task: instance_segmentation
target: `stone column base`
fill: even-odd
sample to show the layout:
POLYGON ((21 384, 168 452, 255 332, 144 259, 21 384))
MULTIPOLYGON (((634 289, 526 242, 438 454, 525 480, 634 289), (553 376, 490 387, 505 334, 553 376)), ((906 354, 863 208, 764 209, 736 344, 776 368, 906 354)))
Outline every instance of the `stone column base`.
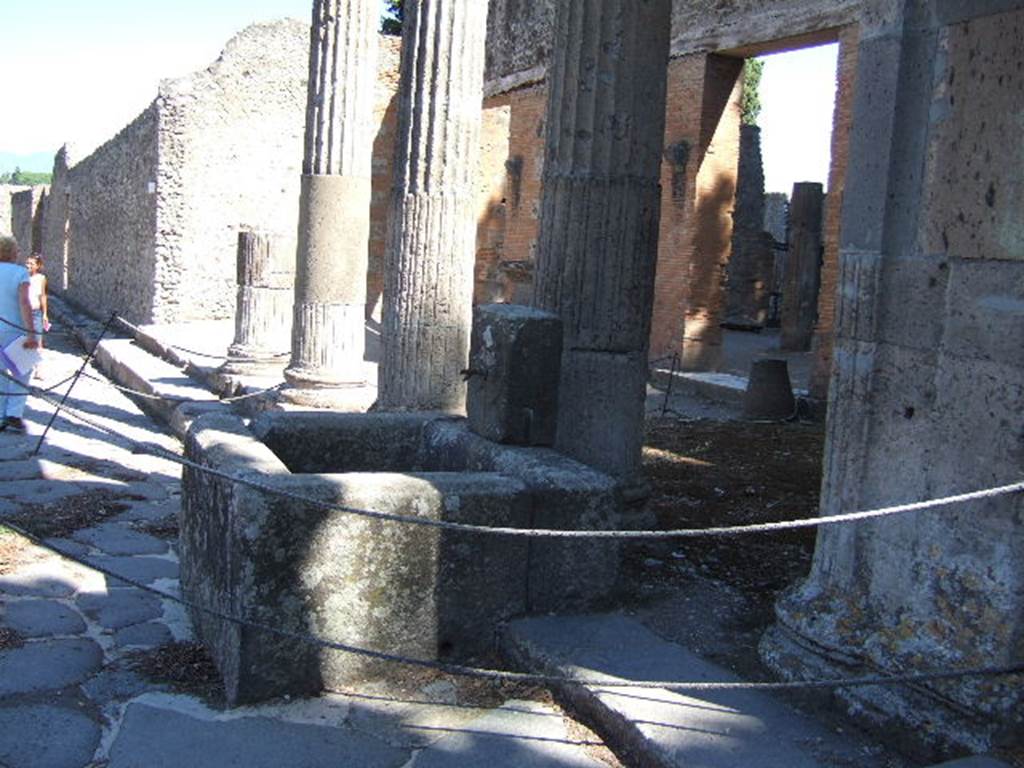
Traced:
MULTIPOLYGON (((895 685, 851 687, 834 689, 834 697, 866 728, 884 735, 885 739, 899 749, 929 763, 961 755, 965 752, 982 753, 1002 745, 1010 735, 1010 726, 982 713, 970 711, 942 694, 942 687, 948 685, 965 685, 964 680, 895 685)), ((759 654, 766 665, 785 680, 813 680, 907 674, 925 670, 894 664, 886 670, 864 656, 863 646, 838 640, 833 644, 831 635, 839 633, 849 617, 837 617, 809 607, 815 614, 815 622, 822 625, 818 636, 812 637, 788 625, 786 607, 776 607, 780 620, 766 631, 759 644, 759 654)), ((928 669, 956 668, 955 664, 935 661, 928 669)), ((1002 681, 1013 681, 1012 677, 1002 677, 1002 681)), ((994 678, 982 683, 991 684, 994 678)))
POLYGON ((291 406, 348 412, 367 412, 377 399, 377 388, 366 382, 332 386, 328 385, 312 386, 297 386, 288 376, 289 384, 277 391, 277 403, 281 406, 291 406))

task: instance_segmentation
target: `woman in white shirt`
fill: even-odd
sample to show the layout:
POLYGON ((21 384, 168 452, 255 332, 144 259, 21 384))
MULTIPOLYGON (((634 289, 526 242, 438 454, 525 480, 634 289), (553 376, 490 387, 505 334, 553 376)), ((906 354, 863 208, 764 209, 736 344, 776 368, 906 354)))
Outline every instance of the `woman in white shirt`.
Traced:
POLYGON ((32 313, 33 327, 39 340, 39 348, 43 346, 42 340, 44 332, 48 331, 50 327, 48 316, 47 293, 47 278, 42 274, 43 262, 42 256, 38 254, 33 254, 26 259, 25 265, 30 275, 29 290, 29 300, 32 313))

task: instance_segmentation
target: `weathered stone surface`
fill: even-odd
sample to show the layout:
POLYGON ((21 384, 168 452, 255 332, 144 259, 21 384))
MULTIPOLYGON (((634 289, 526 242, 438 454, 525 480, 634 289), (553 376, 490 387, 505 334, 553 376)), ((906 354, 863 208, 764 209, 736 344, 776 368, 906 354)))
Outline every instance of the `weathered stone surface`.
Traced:
MULTIPOLYGON (((1006 288, 1024 279, 1020 264, 993 245, 980 260, 974 243, 993 237, 992 224, 1012 219, 989 194, 982 166, 1004 149, 1000 131, 971 132, 970 159, 950 143, 984 111, 994 129, 1024 104, 1019 89, 1009 98, 1006 79, 969 69, 981 50, 1001 62, 1020 46, 1018 36, 1003 33, 1022 23, 1022 9, 992 16, 993 7, 960 5, 958 11, 987 16, 950 28, 941 28, 942 2, 906 3, 872 3, 864 18, 877 25, 860 45, 860 81, 851 134, 851 174, 845 196, 834 359, 821 509, 823 515, 938 497, 1012 482, 1020 479, 1020 403, 1024 393, 1021 355, 1005 338, 1018 324, 1017 298, 1006 288), (982 181, 973 194, 955 198, 960 215, 948 216, 951 182, 976 162, 982 181), (962 75, 970 80, 969 95, 957 85, 962 75)), ((1018 564, 1024 556, 1020 496, 1005 496, 935 511, 821 530, 810 577, 783 596, 777 605, 778 625, 761 643, 764 659, 788 676, 801 677, 885 671, 906 672, 1019 663, 1023 585, 1018 564)), ((929 756, 990 749, 993 743, 1020 741, 1023 690, 1016 677, 979 677, 875 689, 844 689, 839 694, 869 721, 891 733, 899 721, 903 737, 929 756)), ((989 180, 998 188, 1018 170, 1005 166, 989 180)))
POLYGON ((599 8, 580 0, 558 4, 548 96, 544 181, 533 304, 562 317, 564 332, 557 449, 619 477, 632 477, 638 468, 641 444, 630 419, 642 419, 643 393, 636 387, 619 388, 633 366, 640 366, 645 374, 657 250, 660 190, 659 180, 665 121, 666 66, 670 2, 661 0, 640 5, 618 2, 602 3, 599 8), (626 412, 625 430, 610 429, 596 418, 586 418, 578 387, 584 367, 589 378, 588 389, 599 402, 616 394, 619 413, 626 412), (595 358, 608 361, 603 365, 590 365, 595 358))
POLYGON ((794 185, 789 210, 789 249, 786 261, 786 272, 782 295, 781 327, 780 348, 784 351, 805 351, 809 349, 816 320, 822 256, 822 228, 824 200, 821 183, 802 182, 794 185))
POLYGON ((227 373, 248 373, 280 361, 290 348, 293 299, 295 250, 293 242, 279 235, 259 230, 244 229, 238 232, 237 265, 237 295, 235 313, 235 334, 222 370, 227 373))
POLYGON ((101 730, 99 723, 86 713, 69 707, 44 704, 23 704, 0 707, 0 764, 21 768, 77 768, 89 764, 100 742, 101 730))
POLYGON ((40 600, 26 600, 7 603, 3 614, 0 618, 0 625, 14 630, 23 636, 36 637, 51 635, 70 635, 85 632, 85 624, 80 615, 72 609, 60 603, 40 600))
MULTIPOLYGON (((160 579, 175 579, 178 575, 178 565, 175 561, 163 558, 153 557, 115 557, 89 556, 85 559, 90 563, 105 568, 118 575, 149 585, 160 579)), ((110 588, 119 588, 128 586, 126 583, 110 577, 106 577, 110 588)))
POLYGON ((518 305, 493 304, 475 307, 468 374, 467 414, 470 428, 479 435, 495 442, 523 445, 551 445, 554 441, 557 419, 559 374, 562 348, 562 324, 556 316, 518 305))
POLYGON ((162 82, 159 95, 134 121, 90 155, 79 160, 69 169, 69 296, 101 317, 114 310, 133 322, 180 322, 189 318, 231 317, 235 304, 235 257, 238 226, 243 222, 277 231, 291 231, 297 218, 298 178, 309 39, 308 18, 251 25, 228 42, 217 61, 193 74, 162 82))
POLYGON ((110 555, 140 555, 163 554, 167 552, 168 547, 167 542, 149 535, 127 528, 123 525, 115 523, 104 523, 97 526, 77 531, 72 535, 75 540, 88 544, 110 555))
POLYGON ((77 605, 84 613, 103 627, 114 630, 158 618, 162 612, 160 600, 154 595, 135 589, 115 589, 106 594, 84 594, 77 597, 77 605))
POLYGON ((173 638, 167 625, 157 622, 149 622, 121 628, 115 633, 114 638, 116 644, 121 647, 130 646, 137 647, 154 648, 171 642, 173 638))
POLYGON ((470 339, 475 233, 474 178, 478 164, 487 4, 472 0, 426 0, 405 9, 398 131, 395 149, 396 173, 390 214, 385 267, 383 330, 383 356, 379 373, 379 406, 386 410, 425 410, 464 411, 466 386, 458 373, 466 367, 470 339))
POLYGON ((732 243, 727 272, 726 322, 743 328, 763 326, 767 317, 769 292, 771 287, 773 260, 773 250, 764 235, 765 203, 763 167, 761 153, 760 127, 743 124, 741 128, 739 161, 737 175, 736 201, 734 210, 732 243))
POLYGON ((0 575, 0 593, 16 596, 57 597, 65 597, 74 594, 79 585, 79 580, 69 567, 59 560, 51 560, 44 563, 38 563, 21 567, 12 573, 0 575))
POLYGON ((328 389, 364 386, 366 379, 363 362, 365 348, 364 325, 370 220, 373 110, 376 79, 378 6, 369 0, 318 0, 314 4, 310 43, 305 139, 299 215, 291 362, 284 374, 290 386, 281 393, 285 400, 305 403, 301 390, 317 389, 316 405, 330 403, 328 389))
POLYGON ((396 749, 352 730, 283 722, 261 717, 246 717, 228 720, 202 720, 171 710, 133 703, 128 709, 110 752, 109 768, 177 768, 185 764, 197 768, 221 768, 228 765, 244 765, 253 768, 277 768, 284 765, 304 766, 357 765, 369 768, 398 768, 409 760, 409 751, 396 749))
POLYGON ((489 712, 467 724, 464 729, 457 729, 420 753, 416 759, 416 768, 445 768, 451 765, 455 754, 460 766, 464 768, 534 767, 599 768, 606 763, 590 756, 573 742, 561 713, 536 702, 511 700, 502 707, 489 712))
POLYGON ((61 689, 80 682, 101 667, 103 655, 99 646, 91 639, 32 641, 21 647, 0 652, 0 695, 7 696, 18 694, 61 689))
POLYGON ((781 420, 793 417, 795 410, 795 401, 789 376, 787 361, 783 359, 759 359, 752 363, 744 400, 744 417, 752 419, 768 419, 781 420))
MULTIPOLYGON (((288 499, 186 470, 181 545, 183 591, 187 598, 221 611, 281 628, 359 647, 428 658, 449 654, 459 659, 489 649, 494 626, 517 613, 585 605, 609 589, 617 572, 617 547, 587 543, 547 544, 373 520, 293 498, 295 494, 327 504, 424 518, 498 526, 609 527, 617 520, 613 480, 551 451, 500 446, 470 433, 462 421, 429 414, 336 414, 320 423, 303 414, 267 413, 258 420, 254 431, 268 441, 260 444, 234 417, 205 417, 194 426, 187 447, 188 457, 233 473, 261 470, 260 482, 294 495, 288 499), (334 444, 326 463, 304 462, 301 468, 318 474, 292 475, 268 447, 285 446, 286 455, 322 444, 334 444), (585 557, 593 564, 583 573, 573 564, 585 557), (302 443, 302 425, 312 426, 310 442, 302 443)), ((310 692, 372 674, 392 675, 395 669, 352 654, 298 647, 294 641, 196 615, 192 618, 224 675, 229 699, 240 702, 291 692, 310 692)))

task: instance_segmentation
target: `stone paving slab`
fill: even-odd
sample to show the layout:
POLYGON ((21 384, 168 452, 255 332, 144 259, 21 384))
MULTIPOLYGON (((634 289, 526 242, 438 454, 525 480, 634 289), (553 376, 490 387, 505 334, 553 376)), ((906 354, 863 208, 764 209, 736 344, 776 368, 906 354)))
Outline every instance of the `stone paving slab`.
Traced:
POLYGON ((80 768, 90 763, 102 737, 100 725, 88 715, 72 707, 44 704, 0 706, 0 765, 16 768, 80 768))
POLYGON ((5 610, 0 616, 0 625, 14 630, 25 637, 36 637, 79 634, 85 632, 86 626, 82 618, 75 610, 64 604, 52 601, 32 599, 13 602, 6 606, 5 610))
MULTIPOLYGON (((720 691, 686 694, 655 687, 624 690, 590 685, 565 685, 563 691, 607 741, 624 747, 637 763, 668 768, 699 765, 705 768, 828 768, 837 765, 862 768, 872 767, 872 756, 760 691, 720 691)), ((618 614, 597 616, 528 618, 511 623, 503 640, 503 648, 529 671, 607 679, 721 681, 738 682, 736 675, 654 635, 640 623, 618 614)))
MULTIPOLYGON (((177 579, 179 574, 179 567, 177 562, 166 558, 141 556, 135 557, 120 557, 88 556, 84 559, 98 567, 107 569, 116 574, 149 586, 162 579, 177 579)), ((120 588, 126 586, 125 583, 108 577, 109 581, 108 588, 120 588)))
POLYGON ((261 717, 248 717, 218 720, 203 720, 175 711, 133 702, 128 706, 117 737, 110 751, 109 768, 241 768, 280 768, 284 766, 311 768, 334 766, 359 766, 363 768, 399 768, 408 762, 411 754, 350 729, 287 722, 261 717))
POLYGON ((529 701, 511 701, 462 727, 452 729, 442 738, 416 756, 409 768, 448 768, 456 765, 462 768, 541 768, 561 766, 568 768, 598 768, 606 764, 586 754, 582 747, 587 746, 570 737, 566 724, 561 714, 544 705, 529 701))
POLYGON ((166 541, 115 523, 104 523, 94 527, 78 531, 73 534, 73 539, 90 545, 110 555, 144 555, 163 554, 168 551, 168 545, 166 541))
POLYGON ((103 659, 102 649, 93 641, 85 638, 29 641, 22 647, 0 652, 0 697, 9 695, 61 689, 81 682, 87 677, 100 669, 103 659))
POLYGON ((115 643, 121 647, 157 648, 172 641, 173 637, 167 625, 159 622, 148 622, 141 624, 136 624, 118 630, 114 636, 115 643))
POLYGON ((92 594, 80 595, 77 599, 77 605, 82 612, 105 629, 114 630, 149 621, 160 617, 163 611, 160 599, 156 596, 137 589, 117 589, 105 594, 92 594))

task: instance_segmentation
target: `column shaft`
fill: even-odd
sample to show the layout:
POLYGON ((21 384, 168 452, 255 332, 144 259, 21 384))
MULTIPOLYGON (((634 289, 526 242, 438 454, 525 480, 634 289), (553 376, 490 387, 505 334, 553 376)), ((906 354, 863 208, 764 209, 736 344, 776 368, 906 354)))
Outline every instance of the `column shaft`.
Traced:
MULTIPOLYGON (((375 90, 378 7, 372 0, 315 0, 311 27, 310 68, 296 266, 292 358, 285 375, 290 387, 284 398, 299 402, 309 399, 297 390, 360 386, 365 383, 364 336, 368 248, 373 107, 375 90)), ((319 392, 316 404, 330 405, 330 398, 319 392)))
POLYGON ((618 476, 629 477, 639 468, 647 356, 658 240, 660 191, 659 174, 664 135, 670 4, 667 0, 639 3, 623 1, 569 0, 558 4, 549 86, 546 157, 534 297, 534 305, 560 315, 564 324, 563 354, 556 447, 573 457, 618 476))
POLYGON ((242 373, 270 364, 283 365, 282 355, 287 352, 290 339, 294 275, 294 246, 281 237, 271 233, 247 229, 239 232, 237 252, 237 293, 234 340, 228 350, 228 358, 223 367, 223 371, 242 373))
POLYGON ((475 241, 475 176, 478 166, 487 4, 476 0, 423 0, 405 8, 398 131, 396 145, 395 179, 385 261, 382 363, 379 374, 379 406, 388 409, 463 411, 466 387, 459 374, 467 365, 471 322, 475 241))

